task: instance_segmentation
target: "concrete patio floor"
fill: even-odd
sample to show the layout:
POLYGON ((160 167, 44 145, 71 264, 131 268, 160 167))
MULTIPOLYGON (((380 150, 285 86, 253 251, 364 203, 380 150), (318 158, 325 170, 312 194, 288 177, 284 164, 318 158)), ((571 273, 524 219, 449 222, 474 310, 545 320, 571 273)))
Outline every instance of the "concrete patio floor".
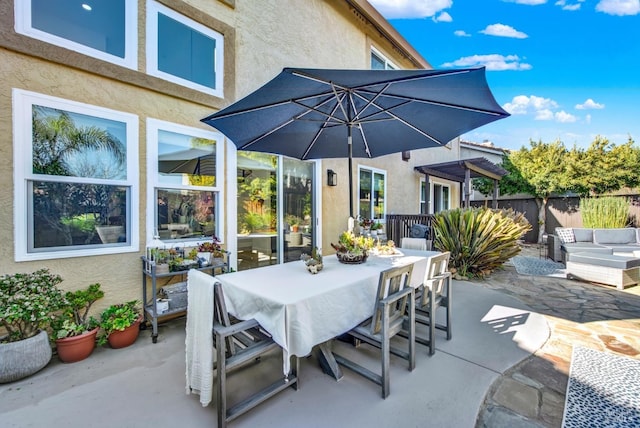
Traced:
MULTIPOLYGON (((436 354, 430 358, 426 347, 418 344, 416 370, 408 372, 405 361, 392 357, 391 396, 383 400, 378 386, 345 369, 343 379, 337 382, 322 372, 314 356, 302 359, 300 391, 285 391, 232 423, 232 427, 388 427, 401 425, 405 427, 470 427, 475 425, 478 412, 491 385, 505 372, 541 347, 549 337, 549 330, 544 317, 530 311, 515 298, 466 282, 454 282, 455 309, 452 341, 439 337, 436 354)), ((72 364, 61 364, 56 358, 42 371, 26 379, 0 386, 0 426, 5 427, 216 427, 216 406, 201 407, 198 395, 187 395, 185 391, 184 322, 182 318, 161 325, 157 344, 152 344, 149 331, 143 331, 134 346, 122 349, 99 348, 86 360, 72 364)), ((255 386, 258 380, 280 375, 281 371, 280 353, 276 352, 273 356, 250 368, 253 374, 242 371, 232 379, 231 388, 236 392, 255 386)), ((368 352, 365 345, 356 350, 344 342, 334 342, 334 349, 377 367, 376 352, 368 352)))
MULTIPOLYGON (((392 358, 391 395, 383 401, 378 386, 346 370, 339 383, 323 373, 313 355, 302 360, 301 389, 285 391, 232 423, 232 427, 502 427, 560 427, 572 346, 576 344, 640 359, 640 285, 621 292, 612 288, 563 279, 520 275, 511 267, 507 266, 484 281, 454 281, 455 308, 452 340, 447 342, 439 331, 436 355, 429 357, 425 346, 418 345, 416 370, 409 372, 404 361, 392 358)), ((61 364, 56 358, 42 371, 24 380, 0 386, 0 427, 176 427, 216 426, 215 406, 201 407, 198 396, 185 394, 184 355, 184 320, 178 319, 161 325, 157 344, 151 344, 150 331, 143 331, 134 346, 118 350, 100 348, 87 360, 73 364, 61 364)), ((256 381, 279 375, 281 368, 279 352, 259 363, 231 379, 234 394, 256 386, 256 381)), ((333 349, 368 362, 377 369, 376 353, 336 341, 333 349)), ((524 248, 523 255, 537 255, 535 248, 524 248)))

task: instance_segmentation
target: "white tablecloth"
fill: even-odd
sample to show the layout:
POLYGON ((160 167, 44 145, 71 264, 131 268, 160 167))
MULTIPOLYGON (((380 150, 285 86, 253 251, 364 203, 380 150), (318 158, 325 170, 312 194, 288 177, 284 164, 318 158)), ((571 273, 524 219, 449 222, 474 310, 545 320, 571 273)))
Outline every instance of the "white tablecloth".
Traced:
POLYGON ((349 331, 372 314, 380 271, 394 266, 414 263, 411 285, 417 287, 423 283, 428 257, 439 253, 400 249, 404 255, 399 257, 380 257, 370 256, 365 264, 347 265, 339 263, 335 255, 324 257, 322 271, 315 275, 309 273, 302 262, 293 262, 216 276, 223 286, 227 307, 230 313, 240 319, 256 319, 284 350, 284 372, 288 374, 290 355, 304 356, 309 354, 314 346, 349 331))

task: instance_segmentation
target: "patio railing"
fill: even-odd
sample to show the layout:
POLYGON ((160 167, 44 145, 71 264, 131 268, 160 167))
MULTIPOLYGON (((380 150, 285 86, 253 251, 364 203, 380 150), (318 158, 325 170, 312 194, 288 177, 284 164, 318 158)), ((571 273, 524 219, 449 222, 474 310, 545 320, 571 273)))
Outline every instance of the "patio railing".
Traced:
MULTIPOLYGON (((410 236, 410 230, 412 225, 417 224, 421 224, 431 226, 433 215, 429 214, 386 214, 386 228, 387 238, 394 241, 399 247, 401 238, 410 236)), ((433 240, 432 234, 433 232, 431 227, 429 227, 429 235, 426 239, 433 240)))

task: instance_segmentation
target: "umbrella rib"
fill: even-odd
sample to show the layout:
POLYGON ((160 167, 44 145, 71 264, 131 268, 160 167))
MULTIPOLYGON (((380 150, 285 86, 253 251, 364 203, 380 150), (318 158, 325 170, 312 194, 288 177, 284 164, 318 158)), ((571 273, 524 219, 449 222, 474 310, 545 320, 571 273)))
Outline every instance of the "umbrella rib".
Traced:
MULTIPOLYGON (((473 107, 463 106, 455 104, 412 97, 390 94, 381 94, 382 97, 404 100, 408 102, 413 102, 433 105, 468 111, 476 112, 481 113, 485 113, 491 115, 500 116, 504 116, 504 113, 497 112, 490 110, 473 107)), ((361 91, 372 94, 376 94, 376 92, 372 91, 361 91)), ((368 99, 358 94, 364 100, 368 99)), ((379 109, 384 109, 376 104, 375 104, 379 109)))
MULTIPOLYGON (((368 100, 360 95, 356 93, 356 95, 363 99, 367 102, 359 112, 358 113, 355 109, 355 104, 354 107, 354 111, 356 111, 356 113, 353 119, 353 120, 357 120, 358 118, 370 105, 374 104, 377 99, 389 88, 390 84, 391 83, 387 83, 381 90, 376 93, 374 91, 374 97, 370 100, 368 100)), ((378 114, 381 112, 378 112, 374 114, 378 114)))
MULTIPOLYGON (((262 139, 265 138, 275 132, 292 123, 313 111, 322 114, 327 115, 331 119, 338 121, 340 120, 327 114, 320 111, 313 107, 307 106, 296 101, 292 100, 290 101, 294 103, 303 107, 307 109, 307 110, 284 122, 278 126, 267 132, 242 145, 239 149, 245 149, 256 143, 262 139)), ((327 99, 321 103, 315 107, 321 106, 331 101, 331 99, 327 99)))
MULTIPOLYGON (((451 75, 468 73, 478 69, 464 69, 452 71, 448 70, 437 73, 433 73, 429 75, 422 75, 414 76, 414 75, 373 82, 349 88, 344 87, 329 80, 323 79, 310 75, 299 70, 293 70, 291 73, 292 75, 328 85, 334 85, 344 90, 350 89, 357 90, 371 86, 377 86, 383 84, 405 82, 415 80, 436 78, 444 76, 451 76, 451 75)), ((416 72, 428 72, 433 70, 416 70, 416 72)))
MULTIPOLYGON (((328 121, 325 120, 324 124, 321 126, 310 143, 307 147, 301 159, 306 159, 309 153, 315 144, 325 128, 329 126, 337 126, 337 124, 328 124, 328 121)), ((337 102, 334 106, 330 114, 332 117, 335 113, 335 112, 339 105, 342 106, 342 101, 345 95, 344 92, 341 97, 336 93, 337 102)))

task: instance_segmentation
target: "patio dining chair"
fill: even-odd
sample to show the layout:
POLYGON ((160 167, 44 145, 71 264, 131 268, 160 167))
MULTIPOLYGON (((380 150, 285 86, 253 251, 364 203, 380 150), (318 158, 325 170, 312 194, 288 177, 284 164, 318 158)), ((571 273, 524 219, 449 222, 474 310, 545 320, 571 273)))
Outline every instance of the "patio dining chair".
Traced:
POLYGON ((423 344, 429 347, 429 355, 435 354, 435 329, 446 331, 446 337, 449 341, 452 336, 451 322, 452 300, 451 280, 452 276, 448 268, 450 252, 445 252, 429 258, 424 282, 416 294, 415 317, 417 323, 428 326, 428 338, 416 333, 416 342, 423 344), (445 319, 445 324, 440 324, 436 323, 436 312, 439 307, 444 308, 446 312, 445 319))
POLYGON ((375 303, 372 316, 347 333, 359 341, 365 342, 381 350, 381 374, 375 373, 360 364, 334 353, 337 363, 376 383, 382 387, 382 397, 386 398, 390 392, 390 381, 389 370, 391 353, 408 361, 410 372, 415 368, 415 289, 409 285, 412 271, 414 265, 408 265, 385 270, 380 274, 375 303), (390 345, 390 340, 404 329, 408 329, 408 348, 406 352, 390 345), (407 317, 405 308, 409 308, 407 317))
POLYGON ((401 248, 417 250, 426 251, 428 250, 428 241, 423 238, 418 238, 402 237, 400 245, 401 248))
MULTIPOLYGON (((292 371, 289 375, 278 379, 259 391, 255 391, 239 402, 229 408, 227 400, 227 377, 230 372, 260 361, 261 356, 280 348, 270 335, 262 329, 257 321, 253 319, 242 321, 236 319, 228 313, 225 302, 222 285, 211 276, 191 269, 188 279, 189 307, 187 314, 187 337, 189 333, 189 323, 209 317, 212 322, 212 328, 208 333, 213 340, 209 342, 215 350, 215 364, 211 363, 216 375, 215 381, 217 416, 219 428, 227 427, 227 423, 247 412, 278 393, 290 387, 297 390, 299 386, 298 378, 299 366, 299 359, 293 355, 292 371), (202 304, 192 304, 191 295, 196 294, 195 287, 212 286, 212 298, 208 300, 208 305, 202 304)), ((189 355, 187 355, 187 366, 189 366, 189 355)), ((195 363, 202 365, 202 360, 195 363)))

